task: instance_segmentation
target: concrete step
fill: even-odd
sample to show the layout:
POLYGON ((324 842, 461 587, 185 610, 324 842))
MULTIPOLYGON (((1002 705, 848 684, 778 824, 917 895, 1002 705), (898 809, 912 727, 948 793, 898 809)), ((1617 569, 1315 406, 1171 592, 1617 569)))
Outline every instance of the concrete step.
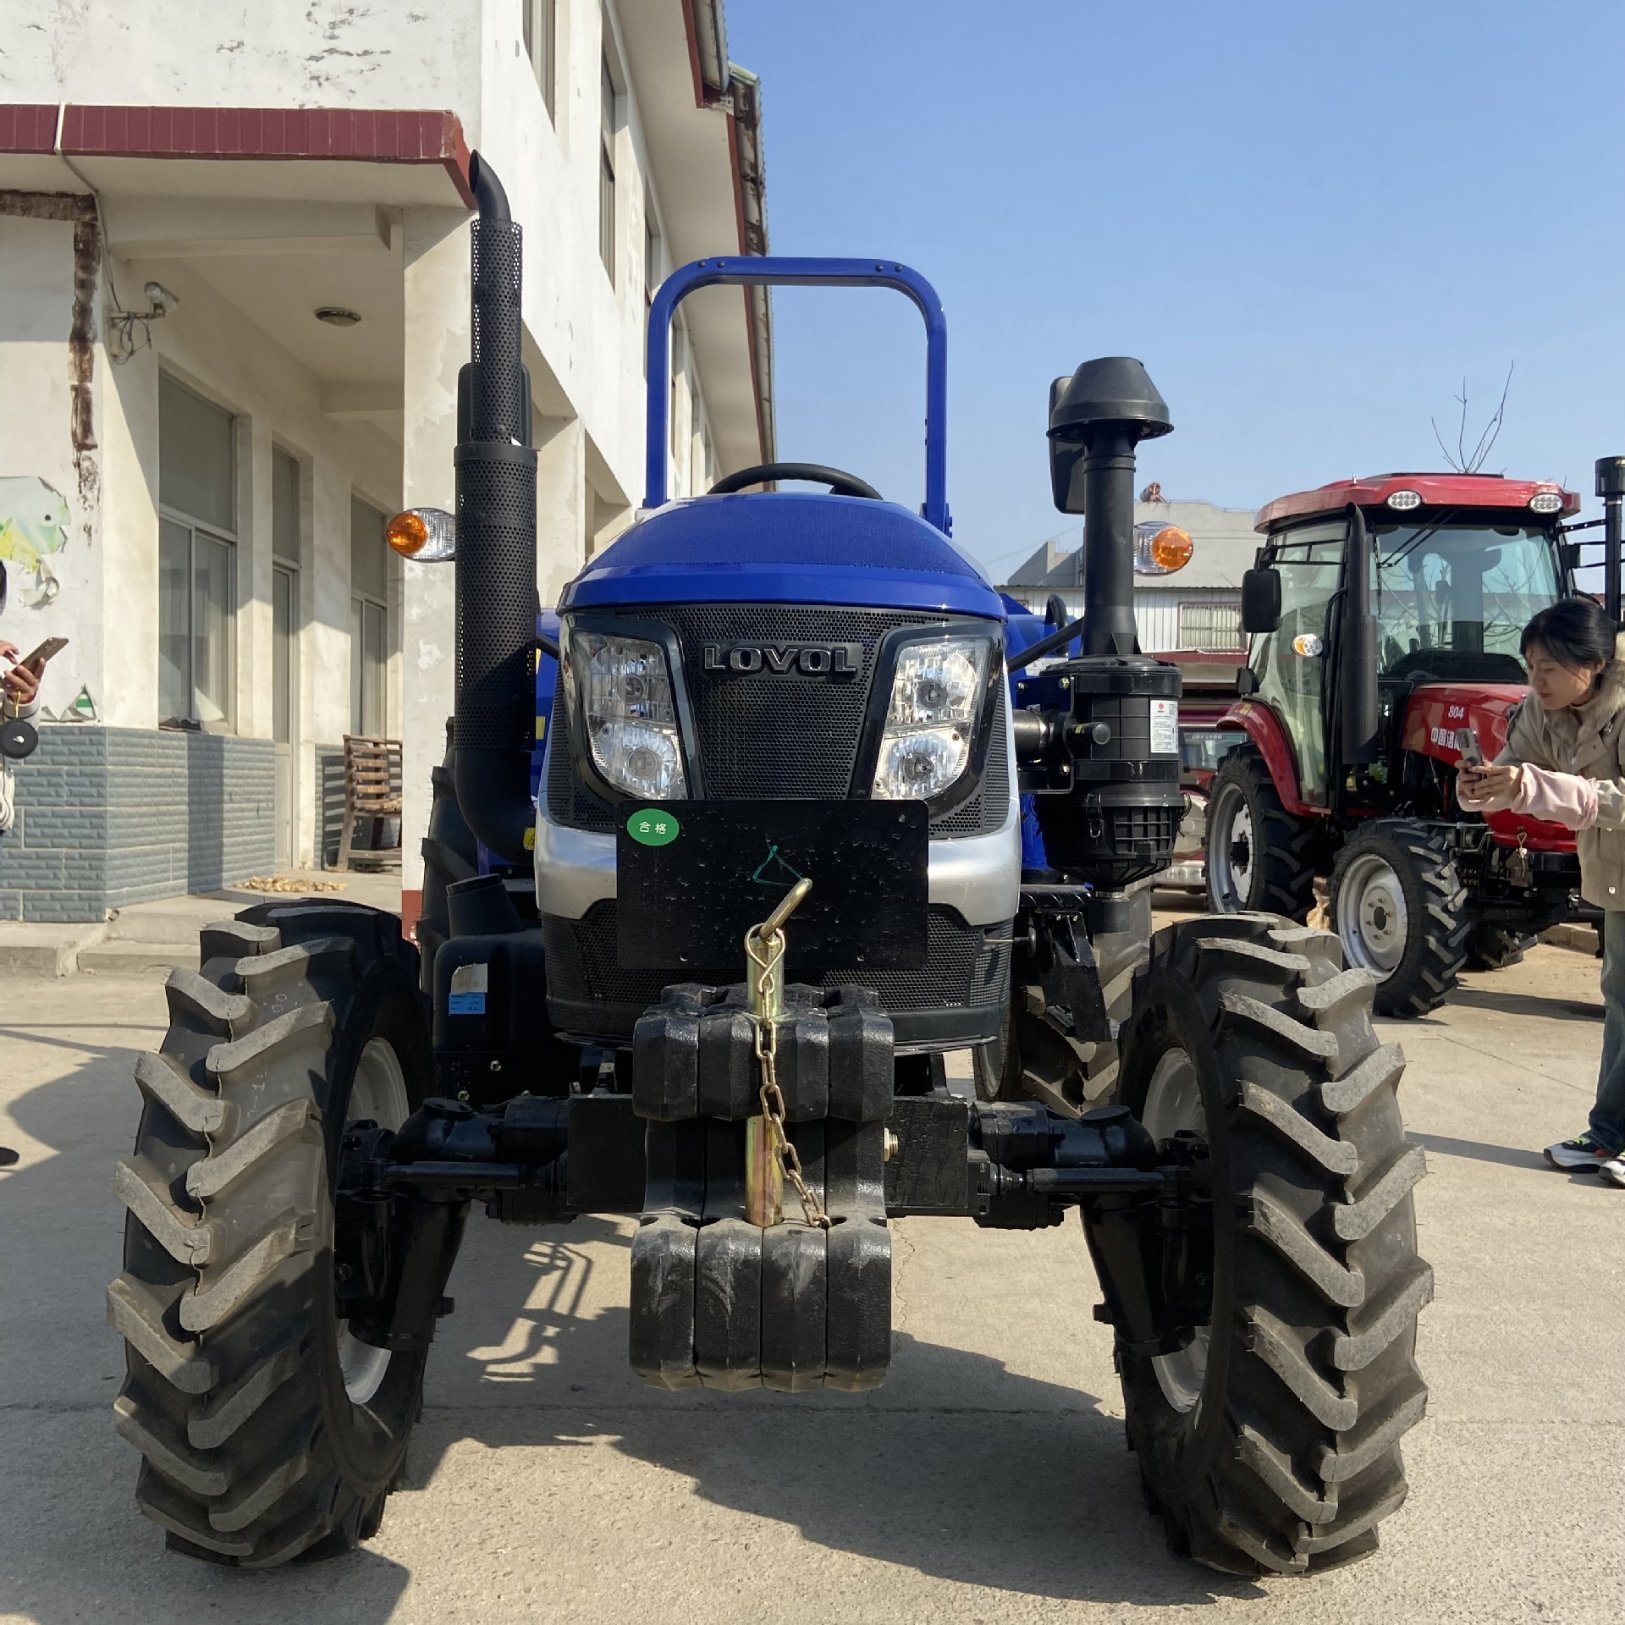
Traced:
POLYGON ((109 939, 94 946, 79 949, 77 969, 82 972, 116 975, 166 975, 174 968, 199 969, 200 961, 195 935, 190 945, 177 942, 141 942, 109 939))
POLYGON ((55 977, 73 973, 81 950, 101 942, 107 933, 105 924, 55 924, 8 922, 0 926, 0 978, 27 976, 55 977))
POLYGON ((108 941, 140 944, 168 944, 196 948, 200 931, 206 926, 233 918, 239 905, 223 900, 179 898, 166 907, 162 904, 140 904, 120 910, 108 924, 108 941))

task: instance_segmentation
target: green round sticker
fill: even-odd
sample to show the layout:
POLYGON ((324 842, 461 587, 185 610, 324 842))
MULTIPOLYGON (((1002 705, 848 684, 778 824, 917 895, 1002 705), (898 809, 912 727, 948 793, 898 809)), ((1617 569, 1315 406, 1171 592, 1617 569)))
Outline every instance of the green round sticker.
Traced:
POLYGON ((645 808, 633 814, 628 820, 627 829, 630 836, 641 844, 653 847, 663 846, 676 839, 680 832, 679 822, 671 813, 657 809, 645 808))

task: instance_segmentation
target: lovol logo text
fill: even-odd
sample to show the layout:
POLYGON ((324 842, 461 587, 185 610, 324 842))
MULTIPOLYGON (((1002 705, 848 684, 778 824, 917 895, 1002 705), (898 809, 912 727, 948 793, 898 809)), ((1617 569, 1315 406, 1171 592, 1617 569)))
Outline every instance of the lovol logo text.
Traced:
POLYGON ((795 675, 815 677, 849 677, 858 674, 861 664, 861 647, 853 642, 823 645, 742 644, 705 644, 703 665, 706 672, 771 675, 795 675))

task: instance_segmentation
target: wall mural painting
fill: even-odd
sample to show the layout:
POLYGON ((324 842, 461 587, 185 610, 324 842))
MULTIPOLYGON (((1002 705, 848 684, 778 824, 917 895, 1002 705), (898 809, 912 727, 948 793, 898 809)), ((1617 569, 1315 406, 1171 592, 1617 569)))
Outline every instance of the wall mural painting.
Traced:
POLYGON ((70 518, 67 501, 54 487, 35 475, 0 476, 0 561, 5 562, 11 602, 36 609, 54 604, 61 590, 52 557, 65 549, 70 518))

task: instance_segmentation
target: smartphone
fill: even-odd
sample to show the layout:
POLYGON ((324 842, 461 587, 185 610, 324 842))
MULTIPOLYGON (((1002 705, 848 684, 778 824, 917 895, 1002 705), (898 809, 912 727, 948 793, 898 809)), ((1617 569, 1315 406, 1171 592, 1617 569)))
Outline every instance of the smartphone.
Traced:
POLYGON ((1456 730, 1456 744, 1462 766, 1473 767, 1484 766, 1485 759, 1474 728, 1470 726, 1464 726, 1456 730))
POLYGON ((37 662, 42 666, 47 663, 65 648, 69 641, 66 637, 51 637, 46 639, 29 655, 18 662, 23 665, 30 665, 37 662))

